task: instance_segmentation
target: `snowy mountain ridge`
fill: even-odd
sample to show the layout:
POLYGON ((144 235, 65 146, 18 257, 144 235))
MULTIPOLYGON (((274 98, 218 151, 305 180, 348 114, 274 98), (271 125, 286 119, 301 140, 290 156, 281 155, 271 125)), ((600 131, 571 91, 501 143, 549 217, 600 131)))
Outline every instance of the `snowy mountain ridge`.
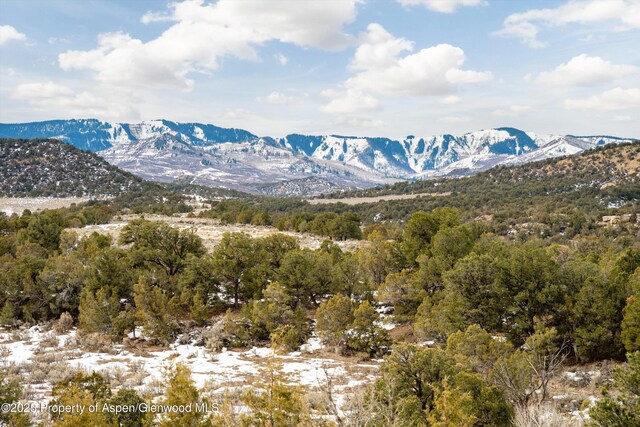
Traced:
POLYGON ((182 181, 259 192, 270 185, 295 180, 297 185, 278 187, 295 189, 290 195, 316 194, 328 188, 361 188, 401 180, 421 179, 436 176, 455 176, 468 175, 502 164, 516 164, 576 153, 603 144, 631 141, 633 139, 604 136, 540 135, 508 127, 476 131, 458 136, 444 134, 420 138, 410 134, 401 141, 380 137, 290 134, 282 138, 261 137, 245 130, 198 123, 179 123, 166 120, 152 120, 139 123, 112 123, 91 119, 75 119, 16 124, 0 124, 0 138, 56 138, 82 149, 96 152, 111 163, 148 179, 164 181, 182 181))

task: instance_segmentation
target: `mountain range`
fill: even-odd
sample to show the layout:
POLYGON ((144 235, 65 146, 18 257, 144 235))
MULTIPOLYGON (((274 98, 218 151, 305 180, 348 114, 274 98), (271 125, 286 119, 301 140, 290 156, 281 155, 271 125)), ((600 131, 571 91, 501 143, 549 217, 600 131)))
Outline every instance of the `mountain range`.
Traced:
POLYGON ((155 120, 138 123, 112 123, 91 119, 74 119, 15 124, 0 124, 0 138, 55 138, 85 150, 95 152, 112 164, 147 179, 166 182, 181 182, 236 189, 263 194, 285 196, 311 195, 344 189, 364 188, 404 180, 415 180, 441 176, 459 177, 473 174, 495 166, 517 164, 577 153, 601 145, 631 141, 635 139, 606 136, 541 135, 508 127, 476 131, 458 136, 447 134, 424 137, 410 135, 402 140, 377 137, 290 134, 280 138, 259 136, 245 130, 197 123, 178 123, 166 120, 155 120))

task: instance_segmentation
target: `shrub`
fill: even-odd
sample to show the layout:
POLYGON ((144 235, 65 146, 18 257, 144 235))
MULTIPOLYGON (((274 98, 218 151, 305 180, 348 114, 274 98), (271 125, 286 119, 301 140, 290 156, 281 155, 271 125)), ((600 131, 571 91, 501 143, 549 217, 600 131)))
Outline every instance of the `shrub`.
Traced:
POLYGON ((73 326, 73 317, 66 311, 61 314, 59 319, 54 323, 53 328, 56 332, 61 333, 65 333, 69 331, 73 326))

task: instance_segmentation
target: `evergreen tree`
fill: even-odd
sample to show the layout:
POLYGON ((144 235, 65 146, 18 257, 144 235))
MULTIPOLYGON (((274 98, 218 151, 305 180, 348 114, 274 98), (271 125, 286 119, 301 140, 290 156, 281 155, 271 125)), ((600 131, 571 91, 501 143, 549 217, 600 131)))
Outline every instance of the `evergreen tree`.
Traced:
POLYGON ((428 414, 428 419, 432 427, 471 427, 476 425, 477 419, 473 414, 473 400, 470 394, 452 386, 446 377, 442 384, 442 390, 438 389, 435 396, 434 407, 428 414))
POLYGON ((407 223, 404 230, 402 248, 407 260, 410 265, 415 265, 417 257, 421 254, 425 253, 429 247, 432 237, 437 233, 439 225, 433 216, 423 211, 419 211, 414 213, 411 218, 407 223))
POLYGON ((620 338, 620 330, 622 319, 622 311, 624 304, 624 293, 616 284, 612 283, 601 277, 589 277, 578 293, 571 313, 570 320, 573 330, 574 347, 580 360, 590 360, 607 357, 620 357, 623 352, 623 345, 620 338))
POLYGON ((99 373, 95 372, 89 375, 80 373, 71 378, 56 385, 51 392, 54 399, 49 403, 52 405, 74 406, 85 407, 84 411, 61 412, 53 414, 54 424, 55 427, 85 427, 89 426, 104 427, 114 427, 117 425, 108 412, 101 410, 104 403, 106 403, 111 396, 111 391, 104 379, 99 373), (97 403, 99 410, 95 411, 89 411, 88 407, 97 403))
POLYGON ((191 427, 208 426, 207 413, 196 409, 196 404, 200 407, 204 404, 208 404, 207 400, 201 397, 200 393, 192 380, 190 370, 183 363, 178 363, 167 371, 165 378, 167 385, 162 401, 163 405, 174 406, 186 406, 191 405, 191 410, 182 411, 173 411, 169 412, 163 417, 158 425, 162 427, 187 426, 191 427))
MULTIPOLYGON (((124 411, 116 414, 110 412, 109 414, 113 422, 119 427, 142 427, 150 424, 153 419, 153 412, 146 413, 138 411, 124 411)), ((144 401, 135 390, 122 388, 106 403, 112 407, 130 408, 129 407, 139 408, 141 404, 145 403, 144 401)))
POLYGON ((380 316, 366 299, 356 309, 353 314, 354 319, 349 332, 348 343, 349 348, 358 352, 365 352, 371 357, 381 356, 386 353, 391 343, 388 332, 376 324, 379 322, 380 316))
POLYGON ((338 294, 320 304, 316 313, 316 332, 325 345, 339 349, 345 349, 347 342, 347 332, 351 326, 354 320, 353 313, 354 310, 353 303, 349 297, 338 294))
POLYGON ((588 425, 596 427, 636 427, 640 426, 640 352, 636 352, 627 354, 628 360, 627 366, 617 369, 614 376, 614 381, 612 389, 605 389, 602 397, 589 411, 589 415, 591 419, 588 425))
POLYGON ((188 255, 202 256, 206 252, 201 240, 194 230, 178 230, 163 222, 155 222, 142 219, 137 219, 128 223, 120 233, 120 244, 132 244, 133 258, 141 262, 149 263, 157 265, 165 270, 168 276, 172 276, 180 272, 184 269, 188 255))
POLYGON ((175 308, 170 302, 168 296, 157 286, 150 287, 147 283, 147 281, 142 275, 140 279, 134 286, 134 299, 136 307, 136 317, 139 323, 143 327, 145 335, 157 339, 163 343, 168 344, 175 334, 178 328, 177 322, 174 316, 175 308))
POLYGON ((419 306, 427 295, 426 291, 422 288, 421 284, 416 281, 414 275, 407 270, 397 273, 388 275, 384 283, 378 289, 377 299, 382 303, 394 306, 394 315, 403 318, 407 317, 410 318, 414 316, 419 306))
POLYGON ((22 235, 29 241, 40 245, 51 252, 56 251, 60 243, 60 236, 62 231, 66 225, 65 221, 61 214, 57 211, 51 210, 45 210, 44 212, 31 216, 27 227, 22 231, 22 235))
POLYGON ((86 288, 81 297, 79 308, 79 325, 83 332, 92 333, 96 332, 100 333, 111 334, 115 332, 113 323, 120 313, 121 306, 116 295, 111 292, 109 288, 101 288, 94 292, 86 288))
POLYGON ((265 259, 263 251, 258 242, 245 233, 224 233, 220 243, 214 248, 212 259, 214 270, 220 279, 223 288, 227 296, 232 298, 234 306, 238 305, 241 300, 247 300, 264 285, 254 276, 258 265, 265 259))
POLYGON ((369 237, 369 243, 358 251, 358 260, 369 283, 376 287, 382 284, 389 273, 397 272, 394 263, 394 247, 393 243, 388 241, 380 232, 373 232, 369 237))
POLYGON ((85 281, 84 267, 78 258, 72 255, 65 256, 54 256, 49 258, 39 276, 39 279, 52 297, 50 299, 50 306, 52 314, 57 317, 65 310, 77 316, 80 297, 80 292, 85 281))
POLYGON ((248 427, 292 427, 312 425, 307 403, 303 392, 300 387, 289 385, 278 367, 272 359, 261 376, 262 380, 256 385, 258 389, 252 388, 243 393, 243 403, 249 408, 250 413, 242 416, 242 425, 248 427))
MULTIPOLYGON (((9 379, 5 370, 0 370, 0 405, 8 404, 10 405, 18 403, 21 399, 22 395, 22 388, 19 379, 9 379)), ((13 427, 27 427, 31 425, 28 415, 22 412, 0 411, 0 425, 5 425, 13 427)))
POLYGON ((626 350, 630 352, 640 351, 640 298, 632 294, 627 300, 627 303, 623 311, 623 320, 621 326, 621 338, 626 350))

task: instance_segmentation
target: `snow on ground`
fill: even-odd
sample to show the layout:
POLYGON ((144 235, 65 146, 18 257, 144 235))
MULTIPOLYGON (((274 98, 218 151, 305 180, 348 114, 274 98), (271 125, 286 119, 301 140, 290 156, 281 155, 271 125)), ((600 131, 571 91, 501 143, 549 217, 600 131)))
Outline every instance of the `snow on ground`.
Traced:
POLYGON ((46 331, 40 325, 16 332, 0 331, 0 366, 8 370, 19 371, 26 385, 30 387, 31 399, 36 402, 48 402, 53 384, 48 375, 36 377, 36 373, 56 369, 67 372, 67 377, 75 371, 93 372, 98 371, 116 383, 115 387, 126 386, 142 390, 162 387, 162 376, 165 369, 180 361, 189 367, 196 385, 216 394, 228 389, 252 385, 259 380, 264 369, 271 365, 278 367, 289 383, 307 386, 312 390, 325 385, 329 374, 338 400, 344 401, 346 393, 355 387, 375 380, 379 365, 375 362, 361 363, 356 359, 340 357, 324 351, 318 338, 313 337, 297 352, 280 354, 269 348, 257 347, 242 351, 224 349, 218 353, 209 352, 204 346, 174 343, 168 348, 151 348, 141 351, 121 345, 113 345, 110 352, 87 352, 77 345, 76 330, 62 334, 46 331), (55 364, 50 360, 55 358, 55 364))

